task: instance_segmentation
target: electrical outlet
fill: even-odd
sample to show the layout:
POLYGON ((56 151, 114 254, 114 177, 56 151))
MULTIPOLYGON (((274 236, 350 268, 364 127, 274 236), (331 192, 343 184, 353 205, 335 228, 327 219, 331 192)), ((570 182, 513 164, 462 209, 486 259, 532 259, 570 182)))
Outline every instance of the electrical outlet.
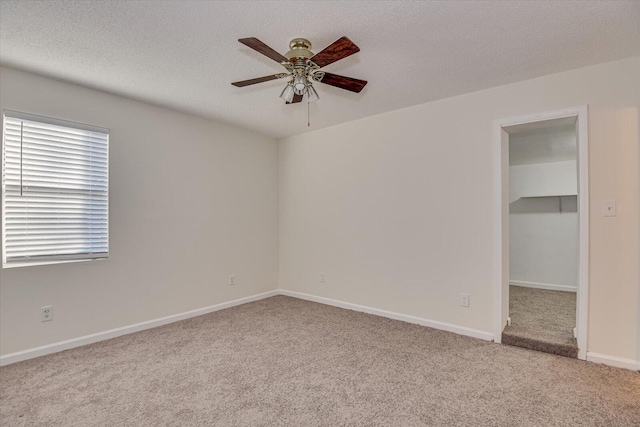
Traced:
POLYGON ((236 284, 235 279, 235 275, 229 275, 229 284, 230 286, 234 286, 236 284))
POLYGON ((48 321, 52 321, 53 319, 53 308, 50 304, 49 306, 42 306, 41 309, 41 321, 43 322, 48 321))
POLYGON ((465 307, 469 307, 470 304, 469 299, 469 294, 465 294, 463 293, 461 294, 460 295, 461 299, 460 300, 460 306, 465 307))
POLYGON ((320 274, 320 283, 326 283, 326 274, 322 273, 324 274, 320 274))

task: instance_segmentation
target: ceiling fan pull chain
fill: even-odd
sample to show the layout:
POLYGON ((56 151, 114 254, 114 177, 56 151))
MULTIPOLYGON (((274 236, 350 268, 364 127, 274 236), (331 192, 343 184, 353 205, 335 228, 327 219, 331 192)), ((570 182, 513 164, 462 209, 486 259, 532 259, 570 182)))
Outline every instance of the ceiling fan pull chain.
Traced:
POLYGON ((310 124, 310 120, 309 116, 310 116, 309 112, 310 106, 309 108, 310 103, 307 103, 308 111, 308 123, 307 125, 309 128, 310 124))

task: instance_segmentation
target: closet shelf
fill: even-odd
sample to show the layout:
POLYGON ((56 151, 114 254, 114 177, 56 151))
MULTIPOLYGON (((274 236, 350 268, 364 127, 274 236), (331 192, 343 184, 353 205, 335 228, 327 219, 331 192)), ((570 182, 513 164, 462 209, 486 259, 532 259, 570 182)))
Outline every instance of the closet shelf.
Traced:
POLYGON ((546 194, 542 195, 535 195, 525 196, 519 197, 523 199, 537 198, 556 197, 577 197, 577 194, 546 194))
POLYGON ((562 199, 564 197, 576 197, 577 199, 577 194, 544 194, 546 195, 524 196, 519 199, 532 199, 553 198, 557 198, 558 200, 558 206, 559 212, 561 215, 564 211, 562 199))

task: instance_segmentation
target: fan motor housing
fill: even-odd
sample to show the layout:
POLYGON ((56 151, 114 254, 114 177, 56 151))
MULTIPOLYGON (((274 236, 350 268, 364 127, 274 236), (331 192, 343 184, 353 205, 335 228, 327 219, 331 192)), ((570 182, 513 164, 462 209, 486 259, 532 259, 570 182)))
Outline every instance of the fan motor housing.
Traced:
POLYGON ((290 50, 283 55, 290 61, 294 62, 297 60, 302 59, 306 60, 314 56, 313 52, 310 51, 311 47, 312 47, 311 42, 306 39, 302 38, 297 38, 290 41, 289 46, 290 50))

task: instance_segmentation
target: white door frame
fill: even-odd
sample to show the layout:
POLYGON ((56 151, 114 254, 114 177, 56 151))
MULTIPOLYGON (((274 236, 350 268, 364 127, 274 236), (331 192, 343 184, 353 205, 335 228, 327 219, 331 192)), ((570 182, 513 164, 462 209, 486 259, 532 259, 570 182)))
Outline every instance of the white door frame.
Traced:
POLYGON ((578 163, 578 195, 579 247, 576 325, 577 331, 578 358, 586 361, 588 321, 588 295, 589 249, 588 146, 587 105, 511 118, 495 120, 493 137, 494 147, 494 192, 495 270, 494 341, 500 344, 502 332, 507 322, 509 301, 509 208, 508 204, 509 172, 508 135, 504 128, 528 123, 564 118, 576 117, 578 163))

